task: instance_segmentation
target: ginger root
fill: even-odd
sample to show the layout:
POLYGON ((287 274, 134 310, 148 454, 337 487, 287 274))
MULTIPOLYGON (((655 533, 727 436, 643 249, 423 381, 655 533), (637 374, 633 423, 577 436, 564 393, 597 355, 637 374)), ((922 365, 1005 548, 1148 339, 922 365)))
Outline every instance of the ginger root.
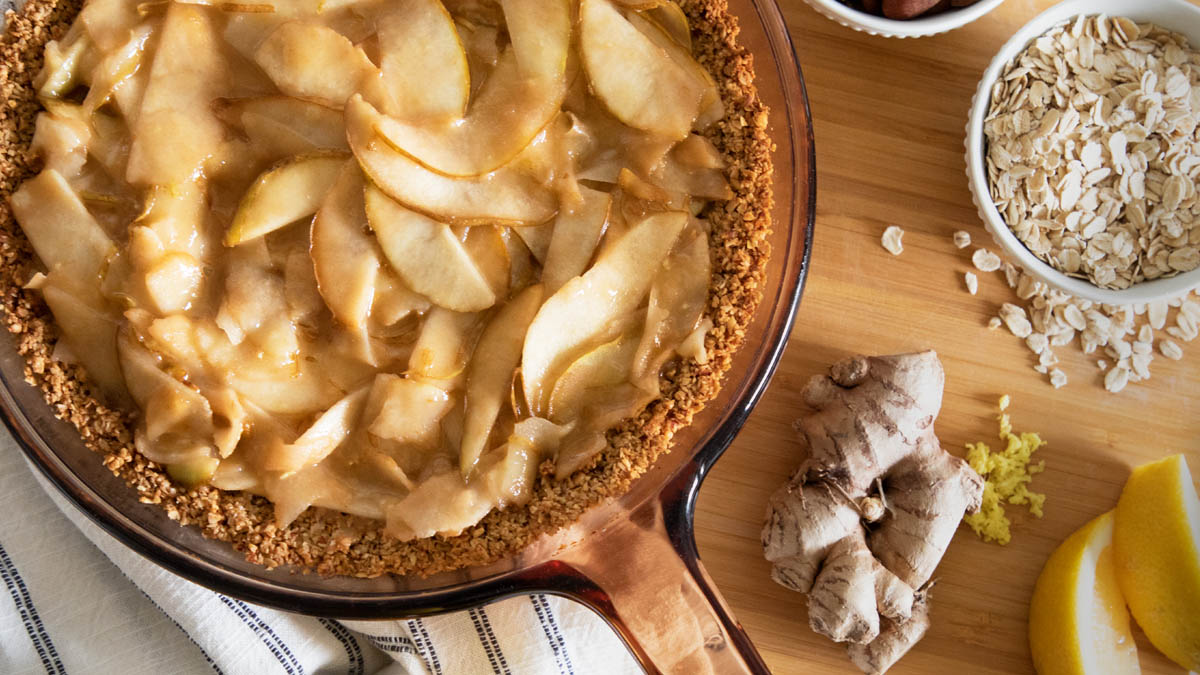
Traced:
POLYGON ((942 402, 944 372, 934 351, 918 353, 879 357, 856 356, 831 366, 829 376, 813 376, 802 393, 806 404, 816 411, 795 423, 808 455, 791 479, 771 497, 762 538, 766 558, 773 563, 772 578, 783 586, 808 594, 809 619, 812 629, 838 642, 850 642, 850 659, 866 673, 883 673, 923 636, 928 626, 927 585, 965 512, 979 509, 984 481, 966 463, 942 450, 932 427, 942 402))

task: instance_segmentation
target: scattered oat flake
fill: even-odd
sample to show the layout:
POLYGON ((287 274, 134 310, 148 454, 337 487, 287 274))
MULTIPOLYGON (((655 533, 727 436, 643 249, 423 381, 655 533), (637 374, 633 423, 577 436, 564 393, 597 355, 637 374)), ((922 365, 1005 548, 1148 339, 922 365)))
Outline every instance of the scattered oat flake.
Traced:
POLYGON ((1068 381, 1068 378, 1065 372, 1060 369, 1056 368, 1049 372, 1049 379, 1054 388, 1058 389, 1066 385, 1068 381))
POLYGON ((1119 392, 1125 388, 1129 381, 1129 377, 1130 371, 1126 368, 1119 365, 1107 371, 1104 380, 1104 385, 1106 390, 1113 393, 1119 392))
POLYGON ((1180 360, 1183 356, 1183 351, 1179 344, 1172 340, 1167 339, 1160 342, 1159 347, 1161 354, 1167 358, 1174 360, 1180 360))
POLYGON ((1029 336, 1032 332, 1032 327, 1031 323, 1026 316, 1025 310, 1019 306, 1009 303, 1004 303, 1000 310, 999 317, 1013 334, 1018 337, 1023 339, 1029 336))
POLYGON ((964 275, 964 281, 968 292, 972 295, 976 295, 978 290, 978 280, 976 276, 973 272, 968 271, 964 275))
POLYGON ((997 330, 1003 325, 1001 319, 997 317, 991 317, 988 322, 987 326, 989 330, 997 330))
POLYGON ((992 272, 1000 269, 1003 262, 999 256, 986 249, 980 248, 975 251, 972 256, 972 264, 979 270, 983 272, 992 272))
POLYGON ((893 255, 899 256, 903 250, 902 239, 904 232, 900 227, 893 225, 886 228, 882 236, 881 244, 884 248, 893 255))
POLYGON ((971 236, 967 231, 958 230, 953 235, 953 239, 954 245, 959 249, 963 249, 971 245, 971 236))

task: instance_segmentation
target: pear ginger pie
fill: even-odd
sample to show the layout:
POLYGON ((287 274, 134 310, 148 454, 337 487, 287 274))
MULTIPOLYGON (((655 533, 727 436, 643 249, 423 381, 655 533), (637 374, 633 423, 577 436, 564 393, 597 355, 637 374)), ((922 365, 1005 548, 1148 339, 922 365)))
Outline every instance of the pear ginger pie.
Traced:
POLYGON ((766 111, 755 93, 752 63, 721 0, 89 0, 33 0, 7 18, 0 78, 4 88, 0 273, 6 323, 27 362, 26 376, 117 476, 179 523, 234 545, 254 563, 349 575, 424 574, 493 561, 577 519, 587 508, 622 494, 716 392, 757 306, 766 262, 771 173, 766 111))

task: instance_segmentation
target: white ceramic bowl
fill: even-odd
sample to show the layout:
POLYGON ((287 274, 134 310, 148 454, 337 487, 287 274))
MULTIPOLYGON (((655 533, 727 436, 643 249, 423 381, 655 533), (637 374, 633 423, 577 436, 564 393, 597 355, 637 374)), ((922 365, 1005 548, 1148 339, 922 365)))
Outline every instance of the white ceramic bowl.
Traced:
POLYGON ((828 18, 844 26, 873 35, 902 38, 930 36, 949 31, 967 24, 989 12, 1004 0, 980 0, 974 4, 960 9, 954 9, 931 16, 907 20, 896 20, 859 11, 837 0, 805 0, 809 5, 828 18))
POLYGON ((1186 0, 1066 0, 1039 15, 1019 30, 998 52, 982 76, 972 102, 965 141, 967 174, 974 202, 985 225, 1009 261, 1050 286, 1080 298, 1116 305, 1134 304, 1178 296, 1200 285, 1200 269, 1167 278, 1141 282, 1123 290, 1102 289, 1084 280, 1069 277, 1039 259, 1025 247, 1007 225, 993 203, 986 174, 983 123, 990 105, 990 92, 1002 69, 1031 42, 1058 24, 1081 14, 1094 15, 1125 16, 1140 22, 1151 22, 1186 36, 1194 50, 1200 48, 1200 8, 1186 0))

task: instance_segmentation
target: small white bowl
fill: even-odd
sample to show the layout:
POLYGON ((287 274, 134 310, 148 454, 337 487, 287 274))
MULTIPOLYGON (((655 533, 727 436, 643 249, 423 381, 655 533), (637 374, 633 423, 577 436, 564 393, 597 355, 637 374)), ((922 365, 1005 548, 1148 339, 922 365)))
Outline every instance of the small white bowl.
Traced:
POLYGON ((1057 25, 1080 14, 1092 15, 1125 16, 1140 22, 1150 22, 1184 35, 1194 49, 1200 48, 1200 8, 1185 0, 1067 0, 1047 10, 1022 27, 999 51, 983 74, 973 99, 966 130, 966 170, 974 202, 985 225, 1009 261, 1051 287, 1083 299, 1116 305, 1136 304, 1179 296, 1200 285, 1200 269, 1170 277, 1141 282, 1120 290, 1100 288, 1085 280, 1070 277, 1037 258, 1017 237, 1007 225, 993 203, 986 174, 983 123, 990 106, 990 92, 1004 67, 1031 42, 1057 25))
POLYGON ((953 30, 969 23, 989 12, 1004 1, 1002 0, 980 0, 974 4, 963 8, 953 9, 935 15, 907 20, 895 20, 857 10, 837 0, 804 0, 813 8, 828 18, 846 27, 873 35, 901 38, 931 36, 953 30))

